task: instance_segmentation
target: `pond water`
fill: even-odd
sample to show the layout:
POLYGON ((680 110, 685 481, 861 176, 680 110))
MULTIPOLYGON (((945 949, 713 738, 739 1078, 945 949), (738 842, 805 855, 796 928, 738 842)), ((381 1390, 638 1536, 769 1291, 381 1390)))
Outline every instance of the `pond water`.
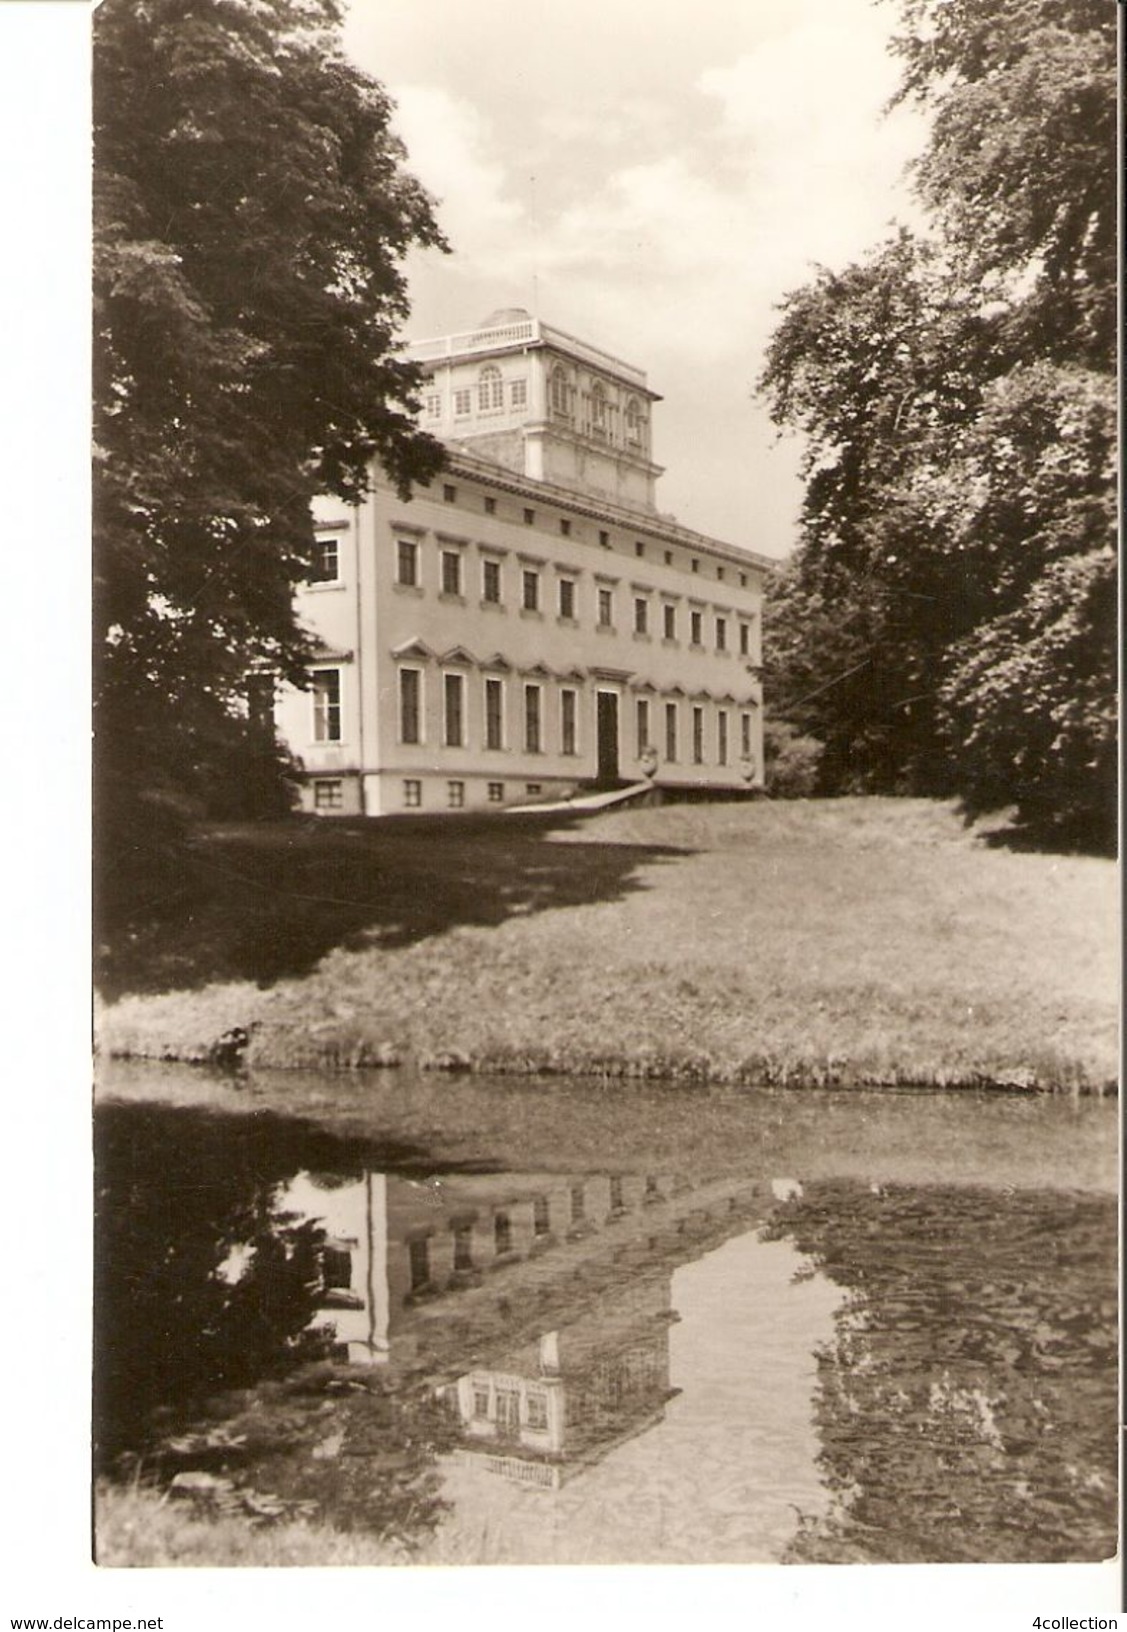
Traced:
POLYGON ((288 1085, 298 1115, 278 1115, 273 1085, 217 1086, 211 1106, 191 1105, 199 1080, 137 1071, 110 1084, 96 1114, 96 1466, 110 1478, 141 1472, 260 1523, 298 1512, 449 1562, 522 1563, 1094 1560, 1115 1552, 1115 1112, 1109 1104, 933 1095, 719 1095, 579 1086, 352 1080, 347 1115, 309 1114, 336 1082, 288 1085), (490 1096, 526 1108, 507 1136, 482 1127, 490 1096), (582 1158, 593 1120, 602 1139, 602 1159, 582 1158))

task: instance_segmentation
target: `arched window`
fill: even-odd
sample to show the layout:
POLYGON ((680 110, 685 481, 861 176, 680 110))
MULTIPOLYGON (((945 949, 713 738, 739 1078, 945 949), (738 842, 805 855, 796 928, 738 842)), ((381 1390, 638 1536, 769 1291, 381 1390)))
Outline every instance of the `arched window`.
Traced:
POLYGON ((605 436, 607 432, 607 402, 605 390, 601 384, 597 381, 593 384, 590 398, 592 429, 596 435, 605 436))
POLYGON ((478 395, 479 411, 484 412, 501 409, 503 405, 503 384, 500 370, 496 366, 488 365, 480 371, 478 386, 478 395))
POLYGON ((627 441, 632 445, 637 446, 642 443, 643 417, 638 399, 631 397, 627 403, 625 415, 625 424, 627 441))
POLYGON ((557 365, 551 372, 550 381, 550 404, 552 413, 563 418, 570 417, 569 408, 569 390, 566 372, 562 367, 557 365))

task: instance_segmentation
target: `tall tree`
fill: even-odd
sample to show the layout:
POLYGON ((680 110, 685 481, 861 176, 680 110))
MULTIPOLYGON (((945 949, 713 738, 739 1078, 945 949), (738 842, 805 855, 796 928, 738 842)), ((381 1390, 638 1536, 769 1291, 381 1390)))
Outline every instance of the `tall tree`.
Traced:
POLYGON ((443 244, 427 196, 404 168, 404 150, 390 128, 392 105, 381 87, 346 60, 340 43, 341 0, 103 0, 94 20, 94 463, 96 769, 104 822, 139 799, 213 798, 237 748, 247 673, 257 667, 300 681, 309 649, 293 614, 293 588, 309 571, 313 541, 310 499, 320 491, 354 501, 365 491, 370 461, 379 460, 405 490, 440 468, 441 447, 415 427, 417 373, 395 351, 395 335, 407 311, 402 258, 411 247, 443 244))
POLYGON ((822 788, 961 793, 971 811, 1013 803, 1024 821, 1083 839, 1108 836, 1114 732, 1114 224, 1115 20, 1098 0, 974 0, 897 0, 905 28, 894 44, 906 64, 901 95, 923 100, 933 115, 916 181, 933 223, 926 240, 905 233, 844 273, 823 272, 786 299, 762 380, 776 421, 806 436, 806 492, 799 549, 775 598, 778 623, 769 641, 775 708, 824 743, 822 788))

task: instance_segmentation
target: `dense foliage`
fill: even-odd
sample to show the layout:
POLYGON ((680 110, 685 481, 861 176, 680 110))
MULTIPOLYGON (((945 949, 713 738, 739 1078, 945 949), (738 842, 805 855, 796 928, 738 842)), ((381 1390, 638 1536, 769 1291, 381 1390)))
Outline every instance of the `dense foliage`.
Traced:
MULTIPOLYGON (((341 0, 104 0, 96 12, 93 83, 95 160, 94 358, 95 678, 98 783, 103 822, 116 832, 128 813, 134 841, 138 808, 152 814, 174 802, 226 808, 246 793, 245 678, 255 667, 299 681, 309 650, 293 614, 293 586, 308 574, 313 541, 310 502, 319 491, 355 501, 365 490, 370 461, 376 457, 404 488, 435 473, 440 447, 414 428, 416 372, 395 353, 395 334, 407 312, 401 260, 411 247, 441 244, 428 198, 403 167, 404 152, 389 126, 391 104, 381 87, 344 59, 339 40, 341 0)), ((258 778, 269 786, 274 754, 269 734, 259 754, 258 778)))
POLYGON ((804 433, 806 487, 799 548, 771 591, 767 662, 774 713, 823 744, 820 791, 890 791, 959 794, 971 812, 1011 805, 1031 830, 1084 842, 1105 841, 1113 831, 1116 674, 1115 515, 1115 15, 1101 0, 897 0, 905 30, 894 44, 905 65, 901 96, 920 100, 930 115, 929 138, 915 178, 930 219, 926 235, 904 231, 843 272, 824 270, 785 300, 762 380, 776 423, 804 433))

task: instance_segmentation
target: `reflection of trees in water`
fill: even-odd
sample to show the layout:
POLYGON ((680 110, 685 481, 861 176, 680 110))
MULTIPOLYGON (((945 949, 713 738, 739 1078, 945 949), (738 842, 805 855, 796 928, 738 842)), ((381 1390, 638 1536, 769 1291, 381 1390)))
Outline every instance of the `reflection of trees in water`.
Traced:
POLYGON ((95 1242, 95 1409, 97 1461, 104 1467, 125 1449, 143 1450, 151 1444, 160 1417, 165 1427, 196 1409, 207 1395, 251 1384, 325 1345, 304 1334, 313 1314, 322 1231, 280 1207, 280 1185, 297 1170, 265 1141, 245 1137, 243 1130, 197 1114, 109 1109, 98 1118, 95 1242))
POLYGON ((339 1367, 295 1368, 326 1353, 333 1336, 307 1330, 318 1306, 325 1232, 317 1223, 284 1208, 285 1187, 311 1158, 320 1163, 318 1178, 327 1189, 360 1177, 347 1148, 300 1128, 156 1107, 108 1107, 99 1113, 96 1126, 95 1321, 95 1456, 99 1471, 112 1474, 129 1451, 165 1473, 203 1466, 286 1498, 314 1501, 338 1527, 360 1526, 409 1538, 431 1528, 440 1510, 435 1458, 452 1437, 445 1413, 430 1396, 370 1375, 359 1381, 339 1367))
POLYGON ((849 1180, 813 1183, 770 1227, 771 1238, 788 1238, 850 1296, 837 1318, 837 1339, 820 1353, 815 1408, 824 1474, 834 1502, 828 1518, 804 1525, 793 1547, 794 1561, 1055 1561, 1105 1558, 1115 1550, 1115 1210, 1111 1199, 1075 1194, 891 1186, 877 1190, 849 1180))

